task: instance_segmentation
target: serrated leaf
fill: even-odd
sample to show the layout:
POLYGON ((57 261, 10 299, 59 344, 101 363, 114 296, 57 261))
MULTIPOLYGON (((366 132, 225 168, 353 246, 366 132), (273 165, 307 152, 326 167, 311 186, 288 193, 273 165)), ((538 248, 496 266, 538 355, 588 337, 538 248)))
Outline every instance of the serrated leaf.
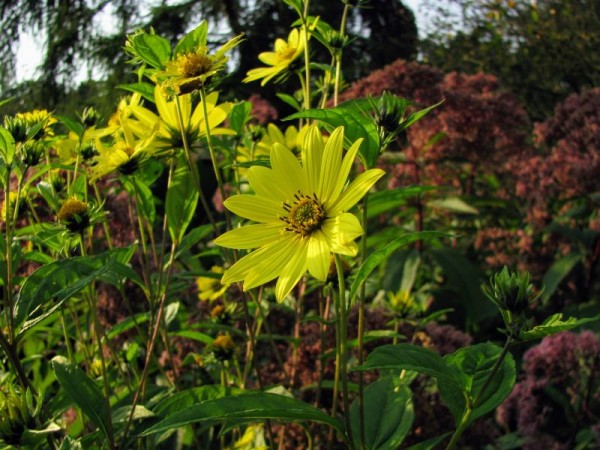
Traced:
POLYGON ((59 383, 66 393, 72 400, 100 429, 103 433, 111 442, 113 441, 111 433, 110 416, 105 400, 98 386, 80 369, 61 356, 57 356, 52 359, 52 367, 59 383))
POLYGON ((182 54, 189 53, 195 51, 198 47, 206 45, 208 29, 208 25, 206 21, 203 21, 200 25, 185 35, 178 43, 175 48, 174 52, 176 56, 182 54))
POLYGON ((143 432, 140 436, 146 436, 195 423, 220 421, 234 419, 245 419, 259 421, 269 419, 287 421, 314 421, 327 424, 344 434, 344 428, 341 422, 318 409, 304 402, 285 396, 261 392, 256 392, 249 394, 231 397, 225 397, 201 402, 171 414, 161 421, 143 432))
POLYGON ((457 369, 465 381, 463 396, 459 394, 453 385, 448 384, 445 380, 439 379, 438 385, 442 398, 453 414, 457 425, 461 422, 466 406, 465 396, 469 397, 473 403, 478 399, 469 421, 473 421, 496 408, 510 393, 514 387, 516 376, 515 362, 511 354, 507 353, 499 369, 482 393, 482 389, 490 375, 495 364, 503 350, 496 345, 488 342, 460 349, 451 355, 447 355, 443 358, 449 366, 457 369))
POLYGON ((166 210, 168 230, 174 242, 180 242, 184 236, 185 232, 191 221, 195 212, 199 194, 195 187, 190 170, 185 159, 181 158, 177 162, 177 167, 173 175, 166 197, 166 210))
POLYGON ((558 313, 549 317, 540 325, 534 327, 530 330, 521 332, 519 339, 521 341, 527 341, 535 339, 539 339, 559 332, 569 330, 595 321, 600 320, 600 316, 579 319, 574 317, 570 317, 563 321, 563 313, 558 313))
MULTIPOLYGON (((411 391, 405 384, 399 384, 396 377, 386 376, 367 386, 364 392, 364 421, 365 428, 364 445, 367 450, 393 450, 398 448, 410 431, 414 420, 414 414, 411 391)), ((361 448, 360 437, 359 406, 357 398, 350 407, 350 420, 355 448, 361 448)))
POLYGON ((448 237, 449 235, 444 233, 432 231, 424 231, 422 232, 414 232, 408 233, 392 241, 382 249, 371 253, 360 267, 352 284, 350 291, 349 298, 352 300, 358 291, 361 284, 366 280, 376 267, 388 258, 395 251, 405 245, 420 240, 425 240, 437 237, 448 237))
POLYGON ((155 69, 162 70, 166 62, 170 59, 171 51, 171 47, 169 41, 157 35, 143 32, 135 35, 130 40, 133 49, 135 53, 142 61, 155 69))

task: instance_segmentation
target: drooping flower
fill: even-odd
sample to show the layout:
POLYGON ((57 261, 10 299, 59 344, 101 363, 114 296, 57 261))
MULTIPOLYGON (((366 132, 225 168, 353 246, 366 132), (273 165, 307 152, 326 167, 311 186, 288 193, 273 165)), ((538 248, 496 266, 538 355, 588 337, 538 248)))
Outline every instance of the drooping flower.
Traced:
POLYGON ((274 52, 264 52, 259 54, 259 60, 270 67, 264 67, 248 70, 247 77, 242 82, 250 82, 262 79, 261 84, 263 86, 272 79, 288 70, 293 62, 303 53, 307 36, 304 28, 298 29, 294 27, 289 34, 287 42, 279 37, 275 42, 274 52))
POLYGON ((207 25, 204 21, 196 30, 203 30, 196 35, 198 39, 194 48, 184 50, 175 55, 174 59, 165 64, 165 69, 154 74, 153 79, 170 95, 184 95, 200 88, 214 75, 225 67, 229 57, 227 53, 242 41, 242 35, 237 36, 227 42, 213 53, 209 52, 206 39, 207 31, 207 25))
MULTIPOLYGON (((148 109, 140 105, 131 105, 130 110, 139 123, 131 123, 138 135, 142 133, 144 128, 150 128, 159 122, 159 128, 154 141, 154 146, 163 149, 182 148, 182 140, 181 129, 185 130, 186 137, 189 144, 206 135, 207 125, 204 119, 203 105, 201 101, 192 112, 192 94, 181 95, 177 100, 168 100, 159 87, 155 87, 154 95, 158 116, 148 109), (179 123, 176 101, 179 101, 179 105, 183 127, 179 123)), ((218 104, 218 92, 214 92, 206 96, 206 105, 209 127, 211 135, 235 134, 233 130, 218 127, 228 116, 233 105, 229 102, 218 104)))
POLYGON ((243 289, 247 290, 277 278, 276 297, 281 302, 307 270, 318 280, 325 281, 329 270, 331 253, 355 256, 358 250, 355 240, 364 232, 357 217, 348 211, 357 203, 384 173, 381 169, 371 169, 364 172, 347 186, 347 181, 361 142, 357 140, 343 156, 344 127, 335 128, 326 144, 316 126, 311 126, 306 135, 301 154, 302 163, 288 148, 280 144, 274 144, 270 154, 271 167, 253 166, 247 172, 248 183, 255 194, 243 194, 230 197, 224 203, 227 208, 239 216, 258 222, 229 231, 216 239, 215 243, 224 247, 240 249, 257 249, 239 260, 225 272, 221 283, 244 281, 243 289))

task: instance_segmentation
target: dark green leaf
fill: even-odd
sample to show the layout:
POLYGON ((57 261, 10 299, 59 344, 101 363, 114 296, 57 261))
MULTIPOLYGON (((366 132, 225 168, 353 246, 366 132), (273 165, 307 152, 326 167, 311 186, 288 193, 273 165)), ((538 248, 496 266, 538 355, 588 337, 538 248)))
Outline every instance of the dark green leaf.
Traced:
POLYGON ((500 347, 489 342, 461 349, 450 355, 446 355, 444 358, 448 366, 458 369, 466 381, 463 396, 457 391, 454 385, 449 384, 445 380, 439 379, 438 384, 442 398, 453 414, 457 424, 461 421, 466 407, 465 395, 469 397, 473 404, 477 400, 470 419, 472 421, 495 409, 511 392, 515 383, 516 374, 515 363, 511 354, 507 353, 499 369, 483 393, 481 391, 492 371, 493 367, 502 351, 500 347))
POLYGON ((548 302, 553 293, 554 293, 562 281, 571 271, 575 266, 578 263, 583 260, 583 255, 576 252, 563 257, 554 263, 546 273, 543 280, 544 290, 542 294, 542 298, 544 302, 548 302))
POLYGON ((344 428, 341 422, 318 409, 308 404, 292 398, 281 395, 259 392, 240 396, 226 397, 204 401, 168 415, 165 419, 143 432, 141 436, 145 436, 194 423, 218 421, 233 419, 250 419, 258 421, 267 419, 287 421, 305 421, 309 420, 324 423, 331 426, 343 434, 344 428))
POLYGON ((167 417, 186 408, 205 401, 226 397, 241 395, 249 392, 238 388, 225 387, 218 385, 205 385, 176 393, 159 402, 154 409, 155 413, 163 418, 167 417))
POLYGON ((151 190, 139 177, 135 176, 136 177, 129 177, 124 184, 125 187, 130 195, 137 200, 138 212, 142 214, 151 225, 155 222, 156 212, 154 196, 151 190))
POLYGON ((533 327, 531 330, 522 332, 519 338, 521 341, 525 341, 542 338, 562 331, 573 329, 588 323, 600 320, 600 316, 579 319, 572 317, 562 321, 563 313, 558 313, 549 317, 540 325, 533 327))
POLYGON ((85 130, 84 125, 78 121, 70 118, 66 116, 60 115, 55 114, 55 117, 63 123, 70 131, 74 133, 80 138, 82 137, 85 130))
POLYGON ((63 356, 57 356, 52 359, 52 365, 57 379, 66 393, 72 400, 102 431, 107 438, 112 442, 109 410, 99 387, 80 369, 69 362, 63 356))
POLYGON ((462 386, 463 382, 460 377, 460 373, 455 368, 448 365, 444 359, 438 354, 425 348, 410 344, 397 344, 395 345, 386 345, 378 347, 369 355, 363 365, 355 369, 363 371, 377 369, 386 369, 411 370, 427 374, 439 380, 444 380, 448 383, 456 387, 462 386))
POLYGON ((124 332, 132 328, 149 320, 149 312, 141 312, 127 318, 116 324, 112 327, 110 329, 106 334, 107 339, 111 339, 124 332))
POLYGON ((398 238, 391 242, 382 249, 374 252, 368 256, 368 257, 360 267, 352 284, 349 297, 352 300, 356 294, 361 284, 366 281, 366 280, 376 267, 388 258, 395 251, 405 245, 420 240, 425 240, 437 237, 448 237, 449 235, 440 232, 430 231, 424 231, 422 232, 416 232, 408 233, 399 238, 398 238))
POLYGON ((371 218, 392 210, 397 209, 401 206, 405 205, 408 199, 411 199, 422 193, 440 189, 440 187, 434 186, 409 186, 388 190, 383 190, 369 195, 368 200, 367 217, 371 218))
MULTIPOLYGON (((370 450, 394 450, 398 448, 411 429, 414 419, 414 412, 410 389, 404 384, 400 383, 397 377, 386 376, 367 386, 364 392, 364 411, 365 427, 364 446, 370 450)), ((353 439, 356 448, 360 448, 359 399, 355 399, 350 409, 350 419, 353 439)))
POLYGON ((445 439, 450 436, 450 432, 444 434, 419 443, 411 446, 405 450, 432 450, 436 449, 438 445, 445 439))

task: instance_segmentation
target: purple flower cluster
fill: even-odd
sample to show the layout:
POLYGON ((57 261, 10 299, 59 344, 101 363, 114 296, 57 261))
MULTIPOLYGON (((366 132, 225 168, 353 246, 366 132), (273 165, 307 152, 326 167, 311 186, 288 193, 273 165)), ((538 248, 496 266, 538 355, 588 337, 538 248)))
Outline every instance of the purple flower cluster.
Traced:
MULTIPOLYGON (((579 334, 564 332, 544 338, 540 344, 528 350, 524 355, 523 364, 524 377, 516 385, 510 396, 497 410, 497 422, 508 431, 517 431, 528 439, 523 449, 528 450, 567 449, 574 448, 577 432, 598 425, 600 418, 600 340, 592 331, 586 331, 579 334)), ((600 445, 598 435, 596 445, 600 445)))

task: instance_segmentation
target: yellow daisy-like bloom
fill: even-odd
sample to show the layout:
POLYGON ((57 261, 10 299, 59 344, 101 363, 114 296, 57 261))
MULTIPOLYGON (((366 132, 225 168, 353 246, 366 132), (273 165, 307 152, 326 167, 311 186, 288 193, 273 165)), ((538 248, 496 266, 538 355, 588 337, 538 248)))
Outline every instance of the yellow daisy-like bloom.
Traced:
MULTIPOLYGON (((222 284, 219 279, 208 277, 198 277, 196 281, 199 293, 198 296, 200 300, 205 301, 207 300, 211 302, 218 299, 225 293, 229 286, 229 284, 222 284)), ((211 272, 217 274, 224 274, 224 269, 219 266, 213 266, 210 271, 211 272)))
POLYGON ((32 127, 40 123, 43 123, 42 127, 34 137, 34 139, 46 140, 52 138, 54 135, 54 126, 57 122, 57 119, 51 113, 46 110, 35 110, 27 112, 15 114, 16 120, 23 120, 28 128, 32 127))
POLYGON ((122 175, 132 175, 138 169, 139 165, 146 161, 157 153, 157 149, 152 145, 154 137, 158 128, 158 123, 152 129, 148 129, 141 137, 137 137, 134 133, 130 118, 125 117, 121 117, 121 127, 115 137, 115 141, 113 145, 107 146, 101 144, 98 148, 99 155, 94 158, 96 163, 92 168, 91 182, 115 171, 122 175))
POLYGON ((259 60, 270 67, 263 67, 250 70, 243 82, 250 82, 262 79, 261 86, 263 86, 273 78, 287 70, 294 61, 304 52, 306 37, 306 30, 294 28, 289 34, 287 42, 279 37, 275 42, 274 52, 264 52, 259 55, 259 60))
POLYGON ((347 186, 347 180, 361 142, 354 142, 344 157, 343 153, 344 131, 343 127, 336 128, 325 144, 321 133, 312 125, 306 135, 301 155, 302 162, 285 146, 275 143, 270 154, 271 168, 252 166, 246 174, 254 194, 243 194, 230 197, 224 203, 227 208, 239 216, 258 222, 228 232, 217 238, 214 243, 224 247, 240 249, 258 249, 239 260, 225 272, 221 283, 244 281, 243 288, 247 290, 278 278, 275 291, 278 301, 282 301, 307 270, 318 280, 326 281, 332 253, 355 256, 358 250, 355 239, 362 234, 363 230, 356 216, 348 212, 366 193, 384 173, 381 169, 370 169, 359 175, 347 186))
MULTIPOLYGON (((182 148, 183 144, 175 100, 168 101, 160 88, 156 86, 154 94, 158 115, 140 105, 132 105, 129 109, 140 122, 133 125, 135 131, 140 135, 146 129, 159 122, 159 127, 154 144, 158 148, 165 149, 182 148)), ((206 135, 207 125, 204 119, 203 105, 201 101, 192 112, 192 94, 186 94, 178 98, 181 112, 183 127, 189 144, 206 135)), ((218 93, 214 92, 206 96, 206 102, 208 121, 208 127, 212 135, 236 134, 233 130, 217 127, 226 120, 232 108, 233 104, 229 102, 218 104, 218 93)))
POLYGON ((175 59, 166 63, 164 70, 156 72, 153 77, 167 93, 171 94, 182 95, 192 92, 202 87, 209 78, 224 68, 230 57, 225 54, 241 42, 242 36, 238 35, 223 45, 215 53, 210 54, 207 45, 200 45, 192 51, 178 54, 175 59))

